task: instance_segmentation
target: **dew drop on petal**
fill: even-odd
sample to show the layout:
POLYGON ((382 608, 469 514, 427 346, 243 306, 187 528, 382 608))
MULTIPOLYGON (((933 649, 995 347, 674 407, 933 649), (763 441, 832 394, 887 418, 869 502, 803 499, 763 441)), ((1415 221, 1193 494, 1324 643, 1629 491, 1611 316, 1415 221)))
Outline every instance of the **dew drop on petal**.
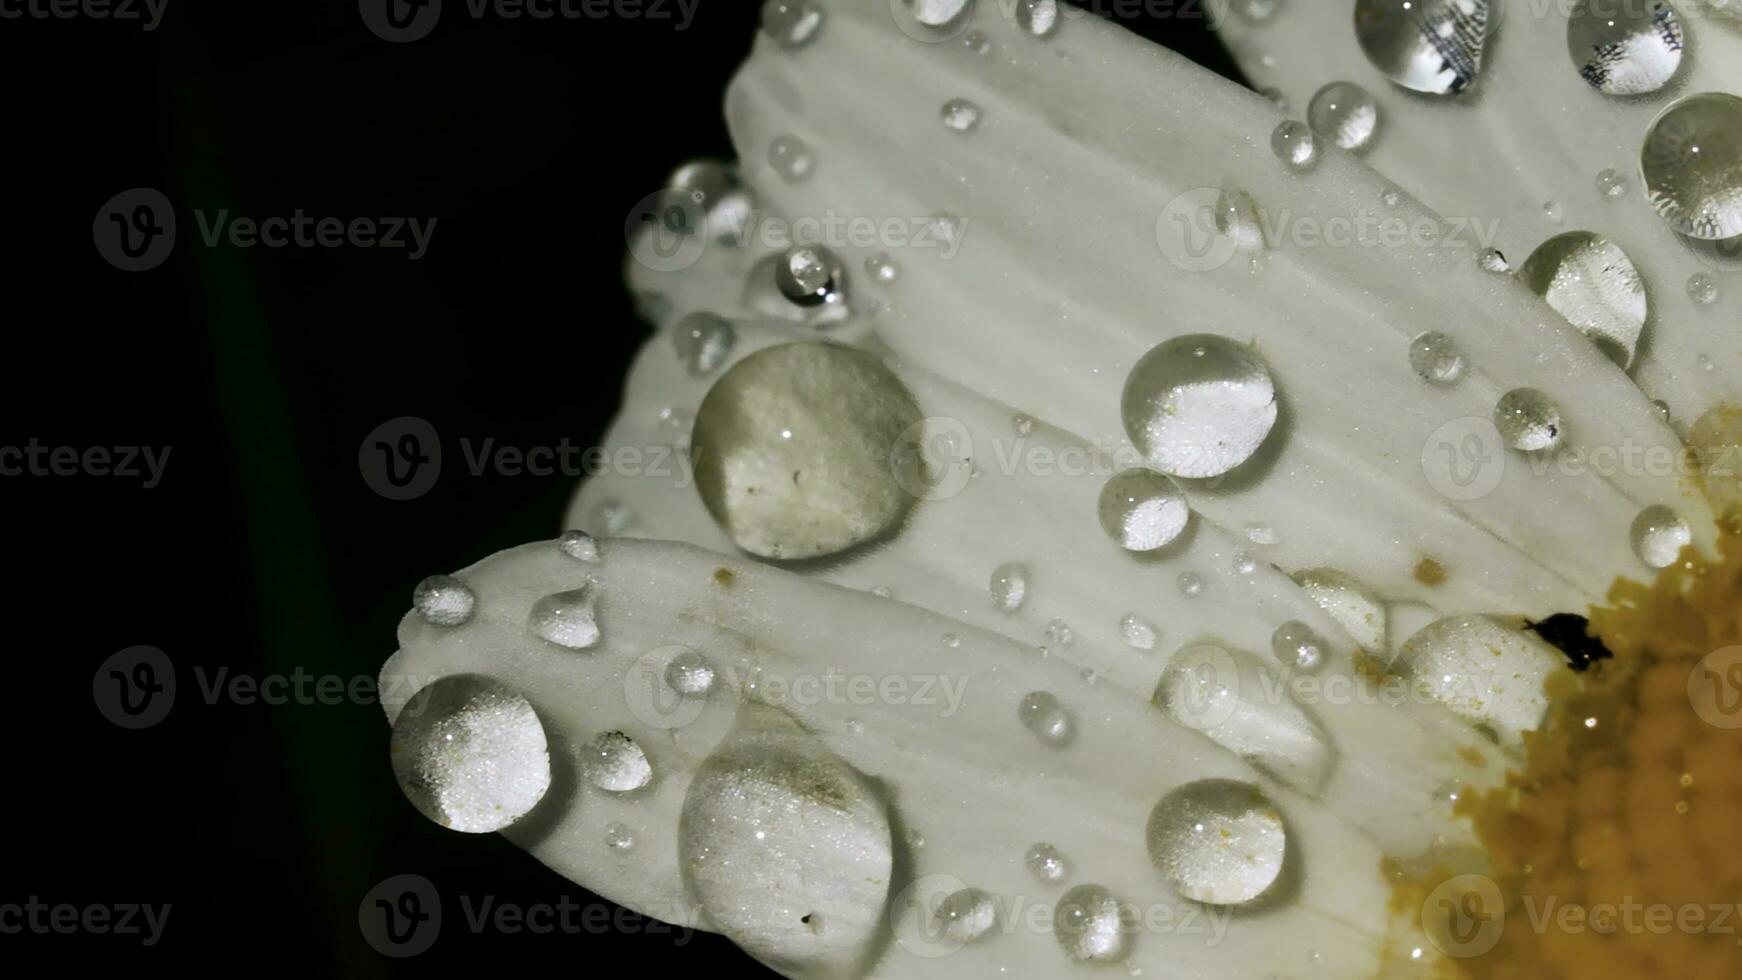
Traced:
POLYGON ((948 895, 933 912, 940 939, 953 945, 975 942, 989 935, 997 924, 997 908, 992 896, 977 888, 965 888, 948 895))
POLYGON ((1205 587, 1202 579, 1199 575, 1189 572, 1184 572, 1177 577, 1176 584, 1182 595, 1188 598, 1193 598, 1201 595, 1205 587))
POLYGON ((1618 198, 1625 195, 1629 188, 1627 178, 1613 168, 1606 168, 1598 173, 1595 182, 1596 189, 1600 196, 1611 199, 1618 198))
POLYGON ((1636 0, 1624 4, 1605 0, 1575 0, 1569 14, 1567 44, 1575 68, 1586 82, 1604 95, 1625 96, 1654 93, 1669 83, 1680 67, 1684 51, 1683 26, 1667 0, 1636 0))
POLYGON ((590 584, 579 589, 553 594, 540 599, 532 605, 528 620, 528 628, 535 635, 549 642, 571 650, 587 649, 598 643, 601 636, 596 614, 596 588, 590 584))
POLYGON ((810 307, 839 302, 838 294, 844 291, 845 272, 841 262, 832 250, 820 245, 796 245, 786 251, 776 269, 776 285, 783 296, 796 305, 810 307))
POLYGON ((923 473, 906 471, 891 462, 920 460, 916 447, 922 414, 902 382, 873 354, 825 342, 802 342, 766 348, 739 360, 715 382, 698 411, 693 440, 696 450, 696 486, 708 511, 741 549, 764 558, 803 559, 835 554, 887 534, 898 526, 915 498, 904 488, 923 485, 923 473))
POLYGON ((1271 135, 1271 147, 1275 156, 1293 170, 1300 171, 1308 170, 1315 166, 1319 158, 1318 138, 1305 123, 1288 119, 1277 126, 1271 135))
POLYGON ((712 689, 716 679, 716 672, 711 662, 702 654, 693 650, 685 650, 668 661, 663 677, 670 687, 684 697, 703 697, 712 689))
POLYGON ((1176 540, 1188 525, 1191 513, 1184 495, 1170 478, 1148 469, 1133 469, 1114 475, 1103 487, 1099 500, 1099 517, 1102 526, 1110 538, 1123 549, 1136 552, 1147 552, 1163 548, 1176 540))
POLYGON ((667 181, 678 197, 669 197, 664 204, 668 208, 676 207, 684 216, 699 216, 705 219, 706 227, 721 242, 738 242, 756 207, 753 195, 743 183, 734 166, 717 160, 705 159, 689 162, 679 167, 667 181))
POLYGON ((903 0, 916 21, 928 27, 944 27, 956 21, 971 5, 971 0, 903 0))
POLYGON ((814 0, 767 0, 762 9, 761 18, 762 29, 779 45, 789 50, 801 48, 814 40, 824 21, 824 12, 814 0))
POLYGON ((1281 5, 1282 0, 1230 0, 1229 7, 1236 15, 1251 23, 1263 23, 1274 17, 1281 5))
POLYGON ((476 606, 476 597, 470 588, 456 578, 445 575, 427 577, 414 588, 413 606, 424 620, 433 625, 447 627, 462 625, 470 619, 476 606))
POLYGON ((1500 398, 1494 411, 1493 420, 1501 436, 1512 449, 1529 452, 1553 450, 1563 439, 1564 428, 1558 406, 1545 394, 1535 389, 1519 388, 1508 392, 1500 398))
POLYGON ((1046 744, 1060 746, 1068 744, 1075 735, 1075 720, 1070 711, 1051 693, 1043 691, 1029 693, 1019 704, 1017 713, 1022 725, 1046 744))
POLYGON ((1463 91, 1477 79, 1490 26, 1490 0, 1357 0, 1355 7, 1355 33, 1364 52, 1377 69, 1396 84, 1415 91, 1441 96, 1463 91))
POLYGON ((1360 86, 1352 82, 1338 81, 1324 86, 1310 100, 1307 116, 1308 123, 1316 134, 1347 150, 1362 151, 1371 144, 1379 125, 1379 108, 1372 95, 1360 86))
POLYGON ((1314 793, 1328 780, 1337 760, 1327 733, 1307 709, 1288 696, 1268 696, 1266 692, 1284 692, 1287 686, 1270 665, 1254 654, 1207 642, 1188 645, 1173 655, 1156 686, 1151 701, 1176 723, 1201 734, 1259 769, 1304 792, 1314 793))
POLYGON ((559 550, 568 557, 577 561, 591 563, 599 561, 599 553, 596 539, 589 533, 579 530, 568 530, 558 540, 559 550))
POLYGON ((768 153, 769 164, 782 178, 791 183, 798 183, 806 180, 813 174, 815 159, 809 145, 799 137, 790 134, 780 136, 771 141, 768 153))
POLYGON ((1463 378, 1466 367, 1464 356, 1453 340, 1444 333, 1434 331, 1420 334, 1410 343, 1409 358, 1411 367, 1420 378, 1432 384, 1444 386, 1454 385, 1463 378))
POLYGON ((895 281, 899 278, 900 272, 899 266, 885 252, 866 258, 865 269, 867 274, 873 281, 881 283, 890 283, 895 281))
POLYGON ((1742 235, 1742 97, 1715 92, 1689 96, 1668 107, 1651 124, 1644 141, 1641 160, 1644 185, 1648 198, 1661 217, 1678 233, 1705 240, 1724 240, 1742 235))
POLYGON ((632 738, 620 731, 610 731, 598 735, 582 753, 582 768, 593 785, 602 790, 615 793, 631 792, 647 785, 652 779, 652 769, 643 750, 632 738))
POLYGON ((1510 273, 1510 265, 1506 257, 1499 249, 1487 248, 1478 254, 1478 266, 1484 271, 1499 274, 1510 273))
POLYGON ((945 102, 940 112, 941 119, 946 128, 958 132, 965 133, 977 128, 981 118, 981 111, 978 105, 968 99, 956 98, 945 102))
POLYGON ((635 839, 632 831, 623 823, 614 821, 606 826, 604 841, 607 847, 615 853, 626 853, 632 851, 635 845, 635 839))
POLYGON ((1708 306, 1716 303, 1721 296, 1720 288, 1716 280, 1711 274, 1701 272, 1693 275, 1687 280, 1686 288, 1688 295, 1697 305, 1708 306))
POLYGON ((1330 568, 1317 568, 1300 572, 1293 576, 1296 583, 1363 649, 1376 652, 1388 651, 1389 612, 1385 603, 1364 586, 1345 573, 1330 568))
POLYGON ((1036 37, 1049 37, 1057 31, 1061 22, 1060 0, 1016 0, 1015 13, 1018 26, 1026 33, 1036 37))
POLYGON ((1134 649, 1148 651, 1154 649, 1158 639, 1158 632, 1152 623, 1134 614, 1126 614, 1120 621, 1120 634, 1126 645, 1134 649))
POLYGON ((1292 620, 1279 625, 1272 635, 1272 650, 1278 661, 1288 667, 1309 672, 1315 671, 1323 665, 1327 655, 1326 643, 1312 628, 1301 622, 1292 620))
POLYGON ((1280 878, 1287 853, 1288 835, 1279 810, 1255 785, 1234 780, 1208 779, 1186 784, 1169 793, 1153 808, 1146 831, 1150 857, 1180 895, 1190 900, 1218 906, 1244 905, 1262 897, 1280 878))
POLYGON ((1412 684, 1411 689, 1444 704, 1455 713, 1494 732, 1508 746, 1517 747, 1524 732, 1539 726, 1549 705, 1543 682, 1552 674, 1563 669, 1563 654, 1505 619, 1484 615, 1459 615, 1441 619, 1424 628, 1405 642, 1391 669, 1412 684))
POLYGON ((730 321, 715 314, 704 312, 694 312, 683 317, 673 328, 673 343, 679 360, 685 364, 692 375, 700 377, 710 374, 724 363, 735 345, 736 333, 730 321))
POLYGON ((447 828, 469 833, 493 833, 511 825, 538 804, 551 784, 551 769, 545 730, 527 699, 498 683, 476 675, 462 674, 441 678, 415 693, 395 719, 390 754, 396 779, 409 801, 424 815, 447 828))
POLYGON ((1050 620, 1045 630, 1045 634, 1049 644, 1061 648, 1068 647, 1074 644, 1075 640, 1074 630, 1062 619, 1055 618, 1050 620))
POLYGON ((994 606, 1001 611, 1011 613, 1021 609, 1026 600, 1029 586, 1029 569, 1024 565, 1013 561, 999 566, 992 572, 989 582, 989 590, 994 606))
POLYGON ((977 30, 970 30, 963 38, 962 44, 972 53, 979 55, 987 55, 993 48, 993 42, 984 32, 977 30))
POLYGON ((1061 948, 1071 961, 1079 963, 1118 963, 1128 957, 1134 944, 1133 931, 1127 923, 1128 912, 1106 888, 1096 884, 1082 884, 1071 889, 1063 895, 1054 911, 1054 934, 1061 948))
POLYGON ((1170 475, 1194 479, 1223 475, 1251 458, 1270 434, 1278 413, 1275 388, 1268 368, 1251 348, 1218 335, 1198 334, 1169 339, 1146 353, 1131 370, 1122 393, 1122 414, 1126 432, 1155 469, 1170 475))
POLYGON ((1594 233, 1579 231, 1555 235, 1536 249, 1519 270, 1519 279, 1598 346, 1609 357, 1625 369, 1631 363, 1648 314, 1646 289, 1639 273, 1631 258, 1615 242, 1594 233))
POLYGON ((1042 842, 1031 846, 1024 855, 1024 865, 1037 880, 1049 884, 1062 882, 1069 874, 1069 864, 1057 848, 1048 843, 1042 842))
POLYGON ((1633 521, 1630 532, 1633 549, 1643 563, 1654 569, 1665 568, 1675 563, 1684 547, 1692 543, 1691 529, 1672 508, 1661 505, 1653 505, 1642 510, 1633 521))

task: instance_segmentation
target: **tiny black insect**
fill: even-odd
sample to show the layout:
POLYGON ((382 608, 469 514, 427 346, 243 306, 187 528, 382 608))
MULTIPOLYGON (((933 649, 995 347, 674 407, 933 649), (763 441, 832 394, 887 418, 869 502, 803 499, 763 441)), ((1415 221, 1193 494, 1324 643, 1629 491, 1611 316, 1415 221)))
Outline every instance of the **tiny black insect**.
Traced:
POLYGON ((1527 622, 1527 628, 1537 633, 1541 638, 1561 651, 1567 659, 1569 667, 1575 671, 1583 671, 1599 660, 1610 659, 1614 656, 1601 640, 1588 634, 1589 621, 1586 617, 1574 614, 1558 613, 1537 622, 1527 622))

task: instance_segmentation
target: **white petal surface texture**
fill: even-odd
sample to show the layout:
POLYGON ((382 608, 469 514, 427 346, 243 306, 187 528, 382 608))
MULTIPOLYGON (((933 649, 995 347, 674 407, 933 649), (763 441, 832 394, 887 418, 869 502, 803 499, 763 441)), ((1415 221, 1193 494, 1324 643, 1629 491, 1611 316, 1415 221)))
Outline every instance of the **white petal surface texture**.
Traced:
MULTIPOLYGON (((1666 401, 1674 424, 1684 433, 1708 408, 1742 400, 1742 347, 1734 339, 1742 315, 1742 238, 1705 242, 1677 234, 1653 209, 1642 175, 1642 152, 1654 118, 1681 99, 1703 93, 1742 94, 1742 21, 1719 11, 1736 5, 1680 0, 1603 3, 1454 1, 1487 7, 1492 33, 1476 81, 1458 96, 1422 95, 1394 84, 1363 52, 1357 36, 1354 0, 1284 2, 1261 25, 1236 16, 1218 17, 1223 39, 1255 86, 1276 92, 1296 115, 1304 116, 1307 99, 1325 83, 1345 78, 1366 87, 1379 101, 1384 128, 1363 159, 1442 214, 1494 225, 1496 246, 1516 264, 1546 241, 1565 232, 1591 232, 1613 240, 1631 257, 1646 285, 1652 306, 1632 375, 1651 398, 1666 401), (1663 68, 1671 20, 1679 26, 1680 62, 1663 87, 1639 94, 1608 94, 1582 76, 1568 50, 1576 28, 1588 28, 1596 11, 1606 32, 1640 19, 1652 24, 1623 32, 1636 39, 1606 53, 1642 69, 1663 68), (1689 281, 1700 274, 1717 282, 1715 297, 1689 281)), ((1403 0, 1364 0, 1363 6, 1403 6, 1403 0)))

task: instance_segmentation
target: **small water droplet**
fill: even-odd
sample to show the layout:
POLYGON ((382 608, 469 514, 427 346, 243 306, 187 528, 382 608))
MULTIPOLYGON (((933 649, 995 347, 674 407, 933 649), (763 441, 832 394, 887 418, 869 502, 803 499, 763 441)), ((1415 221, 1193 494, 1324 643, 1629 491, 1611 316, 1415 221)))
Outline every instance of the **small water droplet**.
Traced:
POLYGON ((1059 647, 1069 647, 1075 643, 1075 633, 1068 624, 1061 619, 1055 618, 1050 620, 1045 630, 1045 634, 1049 644, 1059 647))
POLYGON ((598 643, 601 635, 596 616, 596 588, 590 583, 582 588, 546 596, 534 603, 529 614, 528 627, 533 634, 547 641, 571 650, 587 649, 598 643))
POLYGON ((1669 506, 1653 505, 1642 510, 1633 521, 1630 532, 1633 549, 1642 562, 1654 569, 1665 568, 1675 563, 1684 547, 1692 542, 1690 527, 1669 506))
POLYGON ((1238 16, 1251 23, 1263 23, 1274 17, 1281 5, 1282 0, 1230 0, 1229 9, 1238 16))
POLYGON ((1205 586, 1201 577, 1194 573, 1184 572, 1179 575, 1176 581, 1177 586, 1182 595, 1188 598, 1196 597, 1202 594, 1205 586))
POLYGON ((1150 857, 1180 895, 1190 900, 1218 906, 1243 905, 1264 896, 1282 874, 1289 836, 1277 807, 1254 785, 1233 780, 1207 779, 1186 784, 1169 793, 1154 807, 1146 830, 1150 857))
POLYGON ((1502 274, 1510 272, 1510 265, 1504 254, 1499 249, 1487 248, 1478 254, 1478 265, 1484 271, 1492 273, 1502 274))
POLYGON ((1010 562, 998 566, 992 573, 989 583, 989 591, 995 607, 1003 612, 1012 613, 1020 609, 1026 600, 1029 584, 1029 571, 1026 565, 1010 562))
POLYGON ((693 650, 684 650, 668 662, 664 675, 666 683, 683 697, 702 697, 708 694, 716 681, 716 673, 710 661, 700 653, 693 650))
POLYGON ((1563 440, 1564 428, 1558 406, 1545 394, 1535 389, 1519 388, 1508 392, 1500 398, 1494 411, 1493 420, 1503 439, 1514 449, 1528 452, 1545 451, 1555 449, 1563 440))
POLYGON ((1063 896, 1054 912, 1054 934, 1061 948, 1072 962, 1117 963, 1127 958, 1134 944, 1133 931, 1126 922, 1131 910, 1126 908, 1105 888, 1096 884, 1084 884, 1073 888, 1063 896))
POLYGON ((1680 67, 1684 51, 1683 28, 1673 8, 1664 0, 1644 0, 1632 3, 1613 3, 1602 0, 1575 0, 1569 15, 1567 45, 1574 66, 1589 85, 1606 95, 1627 96, 1656 92, 1669 83, 1680 67))
POLYGON ((1258 562, 1248 553, 1242 551, 1235 554, 1232 561, 1232 568, 1237 574, 1250 576, 1255 573, 1258 567, 1258 562))
POLYGON ((1669 404, 1662 400, 1652 400, 1650 404, 1655 416, 1659 421, 1667 423, 1671 418, 1671 413, 1669 404))
POLYGON ((814 0, 767 0, 762 9, 761 16, 762 29, 780 46, 789 50, 795 50, 806 46, 816 38, 825 18, 824 12, 814 0))
POLYGON ((1379 127, 1379 106, 1367 90, 1352 82, 1340 81, 1325 85, 1313 96, 1308 108, 1307 119, 1314 132, 1344 149, 1357 152, 1365 150, 1371 143, 1379 127))
POLYGON ((530 703, 515 691, 480 676, 463 674, 441 678, 415 693, 394 722, 390 755, 395 776, 407 799, 425 816, 450 829, 470 833, 489 833, 511 826, 542 800, 552 780, 545 730, 530 703))
POLYGON ((935 908, 934 917, 941 941, 954 945, 975 942, 989 935, 997 924, 997 910, 992 896, 977 888, 964 888, 949 895, 935 908))
POLYGON ((1036 37, 1048 37, 1057 32, 1061 22, 1061 18, 1058 0, 1016 0, 1015 14, 1018 25, 1025 32, 1036 37))
POLYGON ((788 134, 777 137, 771 141, 768 153, 769 164, 780 176, 790 183, 799 183, 808 179, 814 171, 815 158, 808 144, 797 136, 788 134))
POLYGON ((1400 192, 1394 188, 1386 188, 1381 195, 1381 203, 1388 207, 1395 207, 1400 203, 1401 197, 1400 192))
POLYGON ((1697 305, 1708 306, 1714 304, 1721 298, 1720 288, 1716 280, 1711 274, 1701 272, 1693 275, 1687 280, 1686 289, 1689 296, 1697 305))
POLYGON ((1047 842, 1033 844, 1026 852, 1024 858, 1025 866, 1036 879, 1044 883, 1060 883, 1069 875, 1069 864, 1057 848, 1047 842))
POLYGON ((1298 171, 1305 171, 1315 167, 1319 157, 1318 138, 1306 124, 1288 119, 1277 126, 1271 135, 1271 147, 1274 155, 1292 169, 1298 171))
POLYGON ((1023 726, 1046 744, 1063 747, 1071 741, 1075 733, 1075 721, 1070 711, 1050 692, 1038 691, 1025 696, 1018 706, 1018 716, 1023 726))
POLYGON ((953 633, 947 633, 942 636, 941 641, 946 648, 953 649, 959 648, 961 642, 959 636, 953 633))
POLYGON ((1465 359, 1454 341, 1444 333, 1435 331, 1422 334, 1412 341, 1409 350, 1409 361, 1414 372, 1425 381, 1435 385, 1448 386, 1457 384, 1464 375, 1466 367, 1465 359))
POLYGON ((470 588, 452 576, 437 575, 426 578, 415 587, 413 597, 414 607, 426 622, 437 626, 452 627, 462 625, 470 619, 476 606, 476 597, 470 588))
POLYGON ((592 563, 598 561, 599 553, 596 540, 592 535, 580 530, 568 530, 558 540, 558 546, 563 554, 577 561, 592 563))
POLYGON ((813 307, 838 304, 844 302, 845 282, 845 269, 833 251, 820 245, 796 245, 785 252, 776 268, 775 283, 781 294, 794 304, 805 307, 813 307))
POLYGON ((692 375, 699 377, 710 374, 725 362, 734 347, 736 339, 735 330, 730 321, 713 313, 695 312, 684 316, 673 328, 673 342, 678 356, 692 375))
POLYGON ((879 598, 886 599, 892 598, 893 590, 886 586, 880 586, 872 589, 871 593, 879 598))
POLYGON ((1218 335, 1198 334, 1175 338, 1150 349, 1131 370, 1122 393, 1122 416, 1127 433, 1157 471, 1184 478, 1205 478, 1223 475, 1250 459, 1269 436, 1278 414, 1275 389, 1268 368, 1251 348, 1218 335))
POLYGON ((1742 98, 1725 93, 1712 92, 1686 97, 1666 109, 1652 123, 1643 142, 1641 165, 1646 193, 1657 212, 1676 232, 1703 240, 1721 240, 1742 236, 1742 98))
POLYGON ((963 45, 971 52, 977 55, 985 55, 991 52, 994 46, 992 40, 983 32, 976 29, 968 32, 963 38, 963 45))
POLYGON ((1463 784, 1453 779, 1441 785, 1433 794, 1435 800, 1444 804, 1454 804, 1458 802, 1463 794, 1463 784))
POLYGON ((1595 182, 1596 189, 1600 196, 1611 199, 1618 198, 1625 195, 1630 187, 1626 177, 1613 168, 1606 168, 1597 174, 1595 182))
POLYGON ((614 852, 621 853, 627 853, 633 850, 635 845, 635 839, 632 831, 624 824, 620 822, 613 822, 607 825, 604 841, 607 847, 614 852))
POLYGON ((1032 434, 1035 424, 1033 419, 1025 415, 1019 414, 1013 417, 1012 423, 1014 431, 1020 435, 1028 435, 1032 434))
POLYGON ((1153 624, 1134 614, 1127 614, 1120 620, 1120 634, 1125 643, 1133 649, 1149 651, 1154 649, 1158 639, 1158 633, 1153 624))
POLYGON ((977 128, 981 119, 981 110, 974 102, 961 98, 955 98, 944 103, 940 112, 941 119, 946 128, 958 132, 965 133, 977 128))
POLYGON ((1490 0, 1412 0, 1400 3, 1395 0, 1356 0, 1355 25, 1358 42, 1372 64, 1390 80, 1406 88, 1433 95, 1456 94, 1474 83, 1480 70, 1484 47, 1490 31, 1490 0))
POLYGON ((923 833, 917 830, 909 829, 905 835, 905 839, 909 847, 916 850, 925 848, 927 844, 927 839, 923 833))
POLYGON ((1277 659, 1286 666, 1309 672, 1318 670, 1323 664, 1328 653, 1324 640, 1310 627, 1298 621, 1288 621, 1278 627, 1272 635, 1272 649, 1277 659))
POLYGON ((971 0, 902 0, 917 22, 933 28, 945 27, 956 21, 971 5, 971 0))
POLYGON ((676 169, 668 180, 669 191, 662 203, 662 212, 671 215, 683 214, 686 224, 699 219, 718 242, 735 243, 740 241, 756 207, 754 197, 741 180, 734 166, 717 160, 703 159, 688 162, 676 169))
POLYGON ((1541 210, 1545 218, 1552 224, 1558 225, 1562 223, 1564 215, 1563 207, 1557 201, 1550 201, 1543 204, 1541 210))
POLYGON ((897 280, 900 274, 899 266, 886 254, 880 253, 867 259, 865 263, 865 268, 868 276, 874 281, 881 283, 891 283, 897 280))
POLYGON ((598 735, 582 753, 583 769, 594 786, 602 790, 615 793, 631 792, 647 785, 652 779, 652 769, 642 749, 632 738, 620 731, 610 731, 598 735))
POLYGON ((1100 495, 1098 508, 1101 525, 1110 538, 1123 549, 1136 552, 1147 552, 1161 549, 1176 540, 1189 524, 1191 513, 1184 495, 1169 477, 1146 469, 1133 469, 1117 474, 1106 482, 1100 495))

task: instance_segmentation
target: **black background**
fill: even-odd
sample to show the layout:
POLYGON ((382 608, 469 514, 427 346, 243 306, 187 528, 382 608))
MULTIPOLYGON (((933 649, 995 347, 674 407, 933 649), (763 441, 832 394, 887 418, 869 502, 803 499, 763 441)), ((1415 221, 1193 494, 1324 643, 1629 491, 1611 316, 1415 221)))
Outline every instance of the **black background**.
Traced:
MULTIPOLYGON (((732 156, 720 109, 724 85, 755 36, 757 2, 702 0, 689 29, 649 19, 514 21, 447 14, 427 39, 387 44, 365 29, 355 0, 171 0, 160 28, 79 20, 0 20, 11 209, 0 235, 7 279, 7 382, 0 386, 0 445, 172 447, 163 484, 146 491, 135 478, 0 477, 8 532, 6 691, 0 902, 172 904, 162 942, 144 950, 135 936, 0 935, 0 967, 130 965, 354 975, 553 964, 583 973, 613 956, 653 969, 693 963, 754 975, 760 968, 719 938, 646 934, 475 935, 458 927, 457 894, 521 904, 595 901, 500 838, 445 832, 403 801, 387 764, 387 727, 377 706, 206 704, 196 674, 374 676, 415 583, 507 546, 556 534, 573 481, 452 473, 421 499, 394 503, 372 492, 359 475, 358 448, 375 425, 408 414, 431 421, 450 449, 460 436, 518 446, 596 443, 615 410, 626 364, 646 336, 621 282, 624 217, 687 158, 732 156), (201 248, 193 209, 251 216, 436 216, 439 225, 422 261, 389 250, 201 248), (358 933, 358 902, 379 880, 421 873, 443 890, 449 924, 432 953, 399 962, 377 955, 358 933), (162 190, 175 204, 181 240, 167 264, 136 275, 110 268, 92 245, 92 217, 113 194, 141 185, 162 190), (92 673, 112 653, 141 643, 162 648, 176 664, 178 703, 164 723, 138 733, 113 726, 92 705, 92 673)), ((1201 16, 1128 20, 1125 25, 1231 75, 1201 16)))

